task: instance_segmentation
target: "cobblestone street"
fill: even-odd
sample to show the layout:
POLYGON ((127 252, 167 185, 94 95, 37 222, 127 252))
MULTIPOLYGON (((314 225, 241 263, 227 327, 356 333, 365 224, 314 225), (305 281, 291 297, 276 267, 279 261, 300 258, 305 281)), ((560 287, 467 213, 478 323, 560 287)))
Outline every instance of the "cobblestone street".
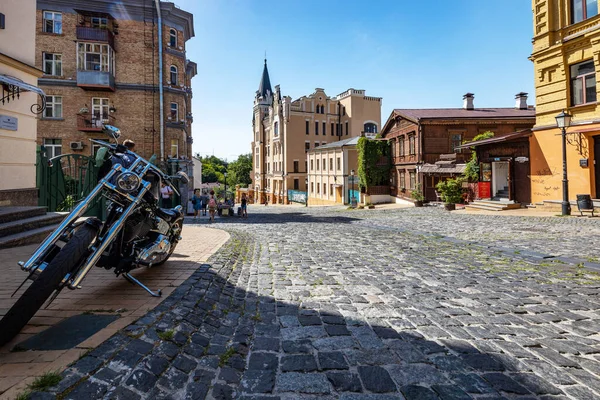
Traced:
POLYGON ((226 230, 232 238, 154 310, 121 331, 67 369, 60 384, 48 393, 37 393, 31 398, 48 400, 58 395, 64 399, 338 399, 353 400, 422 399, 600 399, 600 277, 597 273, 600 242, 600 220, 580 218, 528 217, 454 214, 430 207, 384 210, 347 210, 342 208, 256 207, 249 207, 249 219, 221 218, 213 227, 226 230))

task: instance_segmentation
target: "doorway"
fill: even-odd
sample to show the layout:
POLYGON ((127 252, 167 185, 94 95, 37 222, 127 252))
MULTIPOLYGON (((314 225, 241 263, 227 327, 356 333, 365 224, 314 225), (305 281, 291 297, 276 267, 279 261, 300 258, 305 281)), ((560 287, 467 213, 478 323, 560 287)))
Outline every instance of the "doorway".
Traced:
POLYGON ((509 162, 492 162, 492 197, 496 197, 509 198, 508 178, 509 180, 509 162))
POLYGON ((595 190, 596 194, 595 197, 596 199, 600 198, 600 136, 594 136, 594 168, 595 186, 595 190))

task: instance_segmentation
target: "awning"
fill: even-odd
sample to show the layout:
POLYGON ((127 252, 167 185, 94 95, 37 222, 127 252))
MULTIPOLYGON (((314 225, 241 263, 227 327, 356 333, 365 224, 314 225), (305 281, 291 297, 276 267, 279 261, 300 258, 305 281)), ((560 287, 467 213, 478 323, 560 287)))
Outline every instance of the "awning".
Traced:
POLYGON ((19 99, 21 92, 30 92, 35 93, 41 97, 41 104, 36 103, 31 106, 31 110, 33 113, 40 114, 45 109, 46 103, 46 96, 43 90, 36 86, 26 83, 19 79, 11 76, 0 74, 0 86, 2 87, 0 101, 3 104, 12 100, 19 99))
POLYGON ((496 136, 491 138, 473 142, 466 143, 455 148, 459 149, 467 149, 471 147, 475 147, 483 145, 491 144, 509 141, 525 137, 531 136, 532 133, 530 129, 515 132, 501 136, 496 136))

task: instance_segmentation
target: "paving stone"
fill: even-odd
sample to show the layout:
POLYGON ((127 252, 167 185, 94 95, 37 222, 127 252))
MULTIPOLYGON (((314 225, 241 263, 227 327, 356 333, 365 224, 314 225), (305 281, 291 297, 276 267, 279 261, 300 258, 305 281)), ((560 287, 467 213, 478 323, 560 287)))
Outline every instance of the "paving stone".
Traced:
POLYGON ((346 361, 342 352, 318 352, 318 358, 320 367, 322 370, 335 369, 348 369, 348 365, 346 361))
POLYGON ((222 367, 220 371, 218 379, 224 381, 229 384, 236 384, 236 385, 240 382, 242 374, 237 370, 233 368, 226 367, 222 367))
POLYGON ((120 386, 113 391, 109 394, 108 399, 111 400, 138 400, 142 398, 140 395, 124 387, 120 386))
POLYGON ((182 388, 185 383, 188 379, 188 375, 174 368, 169 368, 161 377, 157 383, 164 388, 170 390, 177 390, 182 388))
POLYGON ((458 387, 454 385, 432 385, 431 387, 437 394, 442 400, 472 400, 472 397, 458 387))
POLYGON ((330 386, 328 380, 324 374, 316 373, 307 373, 289 372, 287 373, 283 373, 277 376, 277 387, 279 392, 291 392, 313 394, 330 394, 330 386))
POLYGON ((158 379, 158 377, 152 373, 142 369, 134 371, 126 382, 126 385, 131 387, 141 392, 149 392, 154 386, 158 379))
POLYGON ((408 364, 406 365, 394 365, 389 368, 389 373, 398 386, 403 386, 415 384, 422 384, 429 385, 443 383, 446 381, 442 373, 430 364, 408 364))
POLYGON ((505 369, 504 365, 496 358, 489 354, 468 354, 462 356, 465 363, 476 370, 481 371, 504 371, 505 369))
POLYGON ((336 391, 341 392, 362 392, 362 388, 360 380, 358 374, 353 373, 344 371, 328 371, 326 375, 336 391))
POLYGON ((307 353, 311 352, 312 346, 310 340, 306 339, 300 340, 290 340, 286 341, 286 340, 282 341, 282 347, 284 352, 289 353, 307 353))
POLYGON ((490 384, 498 390, 509 393, 519 394, 521 395, 530 393, 527 389, 518 383, 508 376, 504 374, 500 373, 487 373, 482 375, 482 378, 489 382, 490 384))
POLYGON ((241 382, 242 391, 249 393, 271 393, 275 384, 276 372, 275 370, 259 370, 248 370, 245 372, 241 382))
POLYGON ((73 391, 69 392, 64 398, 66 400, 95 399, 101 398, 108 391, 108 386, 87 380, 82 383, 74 388, 73 391))
POLYGON ((197 365, 197 362, 188 357, 180 355, 173 361, 172 365, 176 368, 185 373, 188 373, 195 369, 197 365))
POLYGON ((169 361, 165 358, 157 355, 153 355, 145 360, 145 366, 149 371, 158 376, 167 369, 169 365, 169 361))
POLYGON ((250 356, 248 367, 251 370, 276 370, 278 366, 278 359, 276 355, 268 353, 261 353, 253 352, 250 356))
POLYGON ((345 325, 325 325, 325 329, 328 335, 333 336, 350 336, 351 334, 350 332, 345 325))
POLYGON ((401 392, 407 400, 438 400, 439 398, 435 392, 428 388, 422 386, 416 385, 408 385, 400 388, 401 392))
POLYGON ((212 389, 212 393, 211 397, 215 399, 216 400, 229 400, 234 398, 235 394, 235 393, 234 389, 230 386, 222 384, 215 384, 212 389))
POLYGON ((287 355, 282 357, 280 363, 282 372, 299 371, 308 372, 317 370, 317 365, 315 359, 313 355, 287 355))
POLYGON ((389 373, 384 368, 376 366, 358 366, 358 372, 366 389, 373 392, 382 393, 396 391, 396 386, 390 377, 389 373))
POLYGON ((208 393, 209 387, 207 384, 199 382, 192 382, 187 385, 184 400, 204 400, 208 393))
POLYGON ((109 385, 109 386, 113 386, 119 384, 122 379, 124 378, 123 374, 113 370, 107 367, 103 367, 96 372, 93 376, 94 379, 105 383, 109 385))

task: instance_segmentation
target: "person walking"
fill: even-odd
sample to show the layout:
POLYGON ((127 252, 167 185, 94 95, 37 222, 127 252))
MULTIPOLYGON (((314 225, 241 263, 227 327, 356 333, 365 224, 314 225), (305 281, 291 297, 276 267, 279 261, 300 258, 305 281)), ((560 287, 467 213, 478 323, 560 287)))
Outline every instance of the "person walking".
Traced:
POLYGON ((167 185, 163 182, 161 182, 161 188, 160 193, 161 191, 162 204, 162 208, 172 208, 172 203, 171 198, 173 194, 173 190, 167 185))
POLYGON ((215 213, 217 209, 217 203, 214 196, 214 191, 210 190, 210 197, 207 205, 209 210, 209 222, 214 222, 215 213))
POLYGON ((245 194, 242 194, 241 204, 242 218, 247 218, 247 199, 245 194))
POLYGON ((194 212, 194 219, 196 219, 201 212, 202 206, 202 199, 200 193, 200 189, 195 189, 193 194, 192 201, 194 212))

